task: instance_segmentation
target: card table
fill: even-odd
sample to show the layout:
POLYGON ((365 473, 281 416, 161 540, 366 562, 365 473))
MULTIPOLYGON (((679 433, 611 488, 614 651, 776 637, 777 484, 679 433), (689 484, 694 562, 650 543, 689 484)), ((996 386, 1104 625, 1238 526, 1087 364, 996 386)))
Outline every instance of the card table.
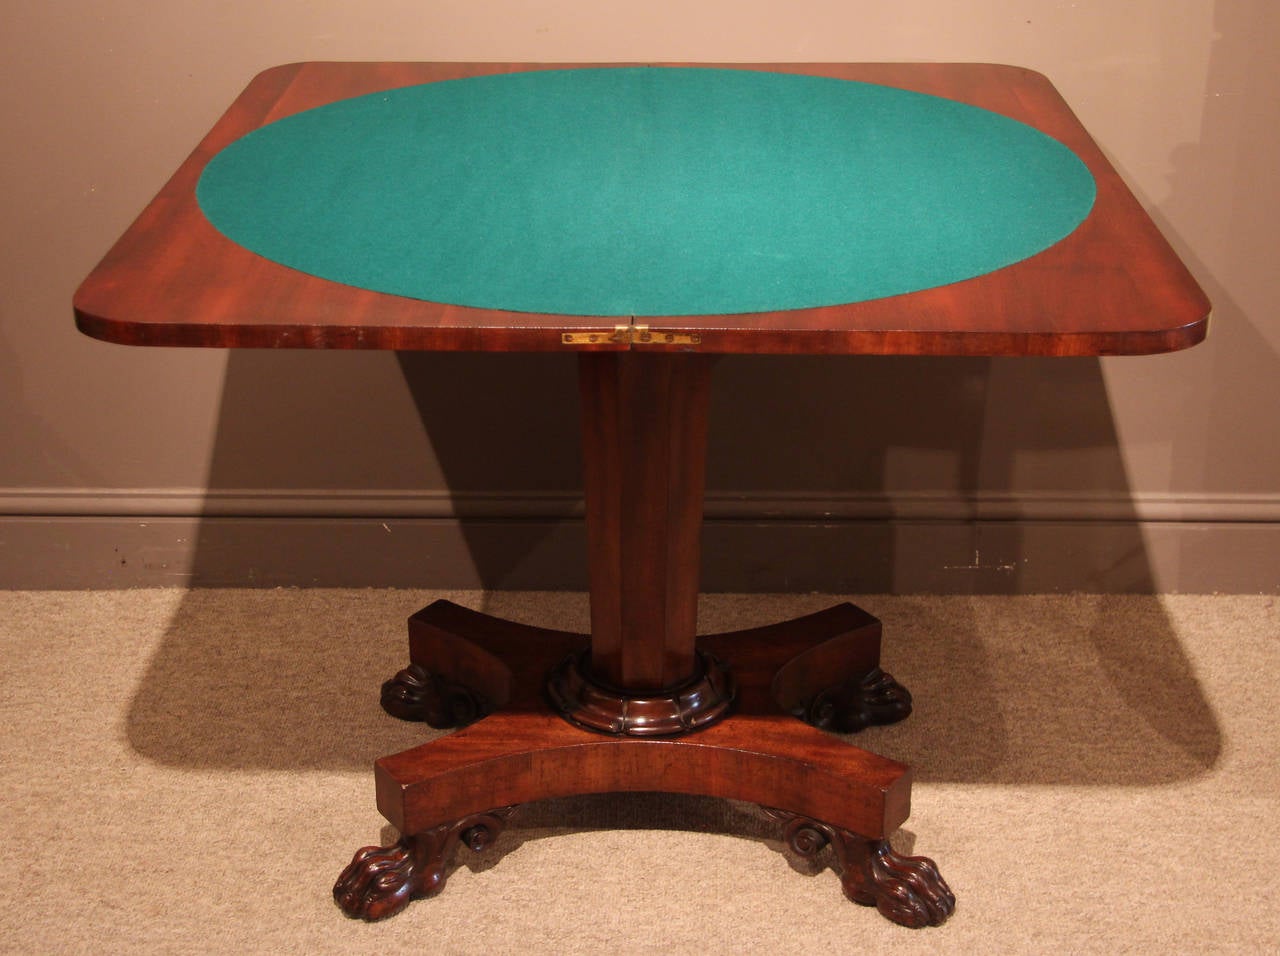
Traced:
POLYGON ((375 763, 377 806, 401 834, 394 845, 360 849, 333 889, 346 914, 377 920, 442 889, 456 848, 487 845, 523 803, 579 794, 654 790, 744 800, 761 806, 793 849, 810 857, 831 846, 847 896, 908 927, 940 924, 956 901, 931 859, 898 854, 888 840, 909 814, 911 769, 837 736, 907 717, 912 696, 880 668, 880 622, 853 604, 743 632, 698 636, 696 618, 709 383, 715 356, 738 354, 1085 356, 1161 353, 1194 345, 1206 334, 1210 303, 1090 136, 1044 76, 1017 67, 978 64, 604 65, 315 62, 275 67, 256 77, 75 293, 74 312, 83 333, 115 343, 158 346, 577 352, 591 602, 589 636, 537 628, 438 601, 409 618, 409 665, 382 686, 382 705, 391 715, 457 731, 375 763))

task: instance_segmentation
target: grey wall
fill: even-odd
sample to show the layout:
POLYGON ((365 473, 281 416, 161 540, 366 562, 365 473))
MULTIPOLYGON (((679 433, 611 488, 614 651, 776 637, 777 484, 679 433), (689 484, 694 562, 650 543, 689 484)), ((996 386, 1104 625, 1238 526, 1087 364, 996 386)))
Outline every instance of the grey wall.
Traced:
POLYGON ((1050 75, 1215 301, 1215 324, 1208 343, 1178 355, 1105 360, 725 359, 716 372, 704 575, 709 587, 847 590, 1280 590, 1280 323, 1274 223, 1280 220, 1279 6, 1268 0, 1028 0, 863 2, 859 0, 562 2, 394 0, 300 2, 67 0, 6 13, 0 110, 6 140, 0 163, 0 587, 64 587, 175 583, 424 584, 580 587, 575 370, 569 357, 236 352, 131 349, 95 342, 74 331, 69 299, 80 280, 256 71, 297 59, 425 59, 579 61, 973 60, 1018 63, 1050 75))

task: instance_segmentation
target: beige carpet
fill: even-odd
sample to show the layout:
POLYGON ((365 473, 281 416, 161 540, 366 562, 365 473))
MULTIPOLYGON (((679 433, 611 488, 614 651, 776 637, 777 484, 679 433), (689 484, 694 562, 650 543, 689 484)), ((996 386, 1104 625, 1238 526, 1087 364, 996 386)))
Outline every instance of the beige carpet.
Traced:
MULTIPOLYGON (((0 850, 5 860, 0 950, 17 953, 955 953, 1276 952, 1280 947, 1280 613, 1274 597, 870 597, 854 599, 886 622, 886 667, 914 692, 917 712, 903 725, 859 734, 856 742, 917 766, 914 813, 894 844, 935 858, 959 899, 956 915, 942 928, 908 932, 843 899, 836 875, 786 856, 768 824, 750 806, 657 795, 578 799, 537 806, 483 856, 462 851, 444 894, 373 926, 345 919, 331 901, 330 886, 357 846, 392 838, 374 806, 370 761, 423 739, 425 729, 386 717, 377 706, 377 688, 405 659, 403 618, 438 595, 534 624, 581 629, 587 610, 582 595, 452 594, 399 591, 148 591, 0 593, 0 638, 3 642, 0 850)), ((712 596, 703 599, 704 630, 734 629, 820 609, 831 597, 712 596)))

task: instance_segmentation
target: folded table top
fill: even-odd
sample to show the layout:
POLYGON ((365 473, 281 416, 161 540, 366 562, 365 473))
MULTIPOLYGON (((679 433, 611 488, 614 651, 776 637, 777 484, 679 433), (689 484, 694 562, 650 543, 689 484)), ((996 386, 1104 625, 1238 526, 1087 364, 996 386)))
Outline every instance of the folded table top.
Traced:
POLYGON ((479 64, 307 63, 275 68, 258 75, 75 294, 76 322, 88 335, 128 344, 258 347, 518 350, 656 348, 741 353, 1140 355, 1190 346, 1204 337, 1210 307, 1203 293, 1050 83, 1030 70, 978 64, 580 66, 479 64))

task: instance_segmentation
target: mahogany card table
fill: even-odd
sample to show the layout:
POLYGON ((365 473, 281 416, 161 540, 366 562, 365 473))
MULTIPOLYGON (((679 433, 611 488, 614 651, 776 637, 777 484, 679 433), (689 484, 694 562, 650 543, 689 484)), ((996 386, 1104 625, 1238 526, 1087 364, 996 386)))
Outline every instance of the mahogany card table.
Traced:
POLYGON ((839 736, 909 716, 911 695, 879 667, 881 624, 852 604, 739 633, 698 636, 696 618, 709 381, 715 356, 734 354, 1081 356, 1157 353, 1194 345, 1206 335, 1208 300, 1052 85, 1034 71, 983 64, 576 66, 515 64, 296 63, 259 74, 76 292, 78 328, 108 342, 160 346, 573 352, 578 353, 591 608, 589 636, 526 626, 439 601, 409 618, 409 665, 382 686, 382 707, 395 716, 457 731, 375 763, 377 806, 402 836, 392 846, 363 848, 339 877, 333 895, 345 913, 375 920, 442 889, 455 850, 486 845, 523 803, 579 794, 654 790, 743 800, 762 806, 797 853, 833 849, 846 895, 909 927, 939 924, 956 901, 931 859, 898 854, 888 840, 909 814, 911 769, 839 736))

